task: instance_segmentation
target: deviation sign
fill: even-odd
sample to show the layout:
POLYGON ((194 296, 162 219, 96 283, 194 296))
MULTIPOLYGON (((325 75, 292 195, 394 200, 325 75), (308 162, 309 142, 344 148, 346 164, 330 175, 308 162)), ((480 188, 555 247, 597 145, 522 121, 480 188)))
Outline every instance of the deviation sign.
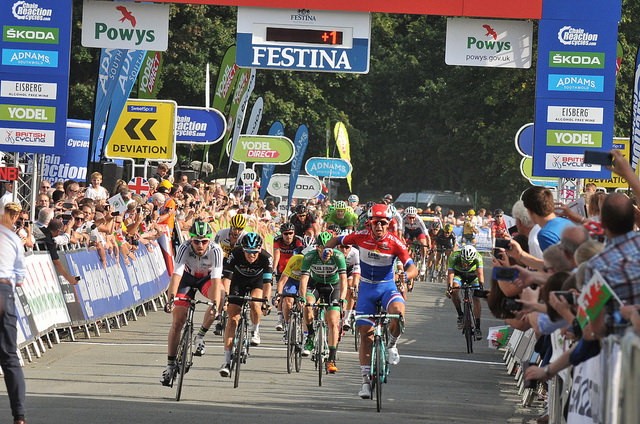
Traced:
MULTIPOLYGON (((143 121, 141 119, 133 118, 125 125, 124 130, 129 136, 132 140, 140 140, 141 138, 136 131, 136 127, 143 121)), ((140 127, 140 131, 144 136, 148 140, 156 140, 155 136, 151 130, 154 125, 157 121, 156 119, 146 119, 140 127)))

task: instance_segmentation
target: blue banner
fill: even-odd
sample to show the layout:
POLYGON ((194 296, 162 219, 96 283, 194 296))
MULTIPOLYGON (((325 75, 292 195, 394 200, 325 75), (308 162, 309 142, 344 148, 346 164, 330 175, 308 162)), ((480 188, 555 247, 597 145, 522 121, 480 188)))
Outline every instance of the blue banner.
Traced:
POLYGON ((9 152, 48 154, 58 152, 64 146, 68 100, 72 13, 73 8, 72 0, 40 0, 32 2, 13 0, 0 2, 0 27, 2 31, 0 42, 1 59, 0 64, 0 149, 9 152))
POLYGON ((113 94, 117 84, 117 76, 123 63, 123 59, 126 53, 125 49, 102 49, 100 61, 93 122, 93 130, 91 140, 91 155, 89 159, 94 162, 99 162, 102 150, 103 152, 104 139, 99 143, 99 136, 106 121, 107 115, 113 94))
POLYGON ((117 80, 116 88, 114 89, 109 109, 109 113, 104 140, 108 142, 115 128, 132 88, 136 81, 143 62, 146 55, 146 50, 128 50, 123 60, 117 80))
POLYGON ((346 178, 352 170, 352 166, 347 160, 338 158, 332 158, 312 157, 307 160, 305 164, 305 171, 310 175, 318 177, 339 178, 346 178))
POLYGON ((640 48, 639 46, 636 56, 634 79, 634 87, 632 104, 631 119, 632 126, 631 130, 630 161, 633 168, 638 176, 638 167, 640 160, 640 48))
POLYGON ((621 0, 544 0, 542 4, 542 19, 564 19, 585 20, 620 21, 621 17, 621 0))
POLYGON ((221 140, 226 130, 226 121, 223 115, 218 111, 214 109, 187 107, 178 107, 177 111, 176 128, 176 142, 180 143, 197 144, 214 144, 221 140))
POLYGON ((309 139, 307 126, 303 124, 299 126, 294 139, 295 154, 291 164, 291 169, 289 178, 288 201, 290 206, 292 203, 292 199, 301 167, 303 158, 307 148, 309 139))
MULTIPOLYGON (((271 164, 262 166, 261 176, 260 181, 260 198, 264 199, 267 194, 267 188, 270 180, 275 170, 275 164, 271 164)), ((284 128, 283 124, 279 121, 275 121, 271 126, 268 132, 268 135, 279 136, 284 136, 284 128)))

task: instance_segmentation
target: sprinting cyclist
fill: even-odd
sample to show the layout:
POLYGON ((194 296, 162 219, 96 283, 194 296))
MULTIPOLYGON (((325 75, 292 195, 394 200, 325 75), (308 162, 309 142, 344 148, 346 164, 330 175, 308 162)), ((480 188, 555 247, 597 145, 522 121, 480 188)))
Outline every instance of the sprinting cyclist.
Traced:
POLYGON ((415 243, 421 246, 422 258, 426 258, 431 245, 431 240, 424 222, 419 218, 417 208, 413 206, 408 206, 405 211, 404 222, 404 229, 403 234, 406 244, 410 246, 411 244, 415 243))
MULTIPOLYGON (((451 298, 458 315, 457 320, 458 327, 462 329, 463 321, 463 314, 461 306, 459 291, 462 283, 471 283, 474 289, 484 290, 483 259, 473 245, 465 245, 462 249, 454 252, 450 255, 448 263, 448 294, 451 298)), ((480 329, 481 305, 479 300, 474 293, 473 300, 473 309, 475 316, 475 339, 479 341, 482 337, 482 333, 480 329)))
POLYGON ((347 201, 349 206, 357 216, 360 216, 363 212, 367 212, 363 209, 363 207, 359 205, 359 198, 356 194, 352 194, 348 197, 347 201))
MULTIPOLYGON (((360 276, 361 272, 360 265, 359 251, 350 245, 345 245, 341 244, 336 247, 342 252, 345 257, 347 269, 347 285, 348 287, 346 295, 346 307, 343 319, 343 331, 350 331, 351 327, 350 323, 351 315, 354 314, 354 308, 357 297, 357 293, 360 280, 360 276)), ((349 234, 351 232, 345 232, 343 235, 349 234)))
MULTIPOLYGON (((217 244, 212 242, 213 232, 208 223, 201 221, 195 221, 191 227, 189 232, 191 239, 181 244, 177 250, 174 269, 167 292, 169 301, 165 307, 165 312, 172 313, 172 323, 168 336, 168 362, 161 379, 162 385, 169 386, 176 369, 176 354, 181 332, 186 319, 189 302, 182 300, 174 300, 178 293, 187 298, 193 298, 198 290, 213 302, 221 282, 223 259, 222 249, 217 244)), ((201 329, 195 337, 196 349, 195 355, 202 355, 205 351, 204 336, 213 321, 214 313, 205 313, 201 329)))
POLYGON ((357 225, 358 221, 358 217, 349 207, 345 201, 337 201, 334 206, 334 209, 324 217, 324 220, 327 225, 335 224, 342 230, 353 230, 357 225))
POLYGON ((305 256, 301 253, 295 253, 288 261, 286 266, 277 282, 276 292, 279 299, 278 305, 282 312, 284 324, 287 328, 289 321, 289 313, 293 305, 294 299, 290 297, 283 298, 282 294, 297 294, 299 291, 299 282, 301 275, 302 262, 305 256))
POLYGON ((464 219, 463 225, 462 236, 462 244, 470 244, 474 245, 476 242, 476 235, 479 231, 475 215, 475 211, 473 209, 469 209, 464 219))
MULTIPOLYGON (((221 246, 224 254, 224 258, 228 258, 231 251, 236 247, 240 245, 240 241, 246 233, 244 230, 247 222, 246 217, 242 214, 238 213, 230 219, 230 227, 219 230, 215 237, 215 242, 221 246)), ((222 308, 221 306, 215 319, 216 323, 214 331, 214 334, 221 335, 223 330, 221 322, 221 316, 222 308)), ((221 284, 220 289, 214 302, 218 305, 221 305, 225 295, 224 288, 221 284)))
POLYGON ((313 237, 320 233, 320 226, 314 215, 310 213, 304 204, 300 204, 295 207, 295 213, 291 216, 289 221, 295 226, 295 234, 301 237, 307 235, 313 237))
MULTIPOLYGON (((356 315, 373 314, 377 313, 377 303, 381 302, 382 307, 390 314, 398 314, 404 317, 405 309, 405 303, 402 295, 398 292, 395 281, 394 263, 397 257, 404 267, 403 279, 416 278, 418 271, 412 260, 406 247, 402 241, 389 232, 388 228, 393 216, 386 204, 376 204, 368 210, 369 224, 369 229, 343 236, 339 236, 326 243, 326 247, 332 247, 341 244, 349 244, 357 247, 360 251, 361 279, 356 307, 356 315)), ((364 399, 371 398, 371 390, 369 378, 371 355, 373 340, 373 323, 369 320, 358 320, 357 324, 359 328, 361 344, 359 356, 362 379, 362 386, 358 396, 364 399)), ((390 331, 388 350, 390 364, 399 364, 400 358, 396 344, 403 327, 399 319, 392 319, 389 327, 390 331)))
MULTIPOLYGON (((456 237, 453 231, 453 224, 446 224, 443 228, 439 230, 438 234, 436 235, 435 242, 436 247, 435 264, 439 264, 441 260, 442 255, 445 255, 447 264, 448 264, 448 260, 452 252, 456 246, 456 237)), ((433 269, 435 273, 435 266, 433 269)))
POLYGON ((317 300, 329 304, 325 317, 328 329, 327 339, 329 348, 329 357, 327 363, 327 371, 332 374, 338 371, 336 364, 336 354, 339 336, 339 328, 341 304, 346 297, 347 285, 347 274, 345 257, 339 250, 331 248, 325 248, 326 243, 333 238, 328 232, 321 232, 316 239, 316 248, 304 255, 301 273, 299 293, 301 297, 305 297, 307 302, 304 315, 308 331, 307 339, 301 355, 308 356, 314 347, 313 311, 311 307, 317 300))
MULTIPOLYGON (((276 270, 276 278, 279 278, 286 266, 290 258, 294 255, 294 251, 303 247, 303 239, 295 234, 295 227, 292 223, 286 222, 280 226, 280 235, 274 239, 273 248, 273 258, 276 270)), ((278 321, 276 325, 276 331, 282 331, 283 329, 282 305, 278 304, 278 321)))
MULTIPOLYGON (((239 246, 233 249, 224 264, 222 283, 225 287, 227 293, 236 296, 244 296, 248 295, 258 298, 263 297, 263 293, 271 286, 272 278, 273 258, 269 253, 262 249, 263 239, 258 233, 248 232, 242 238, 239 246)), ((221 377, 228 377, 230 373, 231 350, 235 333, 240 317, 242 301, 235 299, 229 299, 227 309, 228 319, 224 334, 224 361, 219 371, 221 377)), ((259 327, 261 312, 259 303, 252 301, 250 311, 252 327, 251 345, 255 346, 260 344, 259 327)), ((263 303, 263 312, 269 304, 263 303)))

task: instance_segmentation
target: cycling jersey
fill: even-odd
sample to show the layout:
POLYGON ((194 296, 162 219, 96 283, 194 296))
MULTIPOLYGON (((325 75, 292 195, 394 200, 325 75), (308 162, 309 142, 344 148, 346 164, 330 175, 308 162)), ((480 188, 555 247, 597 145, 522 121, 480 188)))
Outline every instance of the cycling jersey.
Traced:
POLYGON ((293 256, 295 249, 304 247, 303 239, 299 236, 295 236, 290 244, 286 244, 282 235, 279 235, 274 241, 273 248, 275 252, 276 249, 280 251, 280 255, 276 267, 278 274, 281 274, 285 268, 289 259, 293 256))
MULTIPOLYGON (((272 283, 272 277, 273 257, 263 249, 253 263, 248 262, 241 247, 236 247, 231 252, 224 263, 223 272, 223 277, 231 280, 229 295, 243 296, 249 293, 255 288, 263 289, 263 284, 272 283)), ((241 305, 243 301, 230 299, 229 303, 241 305)))
POLYGON ((409 241, 426 239, 428 237, 428 233, 426 227, 420 218, 418 216, 412 220, 406 219, 404 221, 404 231, 403 235, 406 240, 409 241))
POLYGON ((173 273, 183 277, 184 272, 196 278, 202 278, 208 275, 212 278, 220 278, 222 275, 223 261, 223 253, 221 247, 215 243, 209 243, 208 248, 202 256, 198 256, 193 249, 189 240, 187 240, 178 247, 175 258, 175 267, 173 273))
POLYGON ((338 225, 341 229, 345 229, 349 227, 355 228, 358 223, 358 217, 352 212, 346 209, 343 218, 338 218, 336 209, 325 216, 324 220, 327 225, 334 224, 338 225))
POLYGON ((231 242, 230 235, 231 228, 224 228, 217 232, 215 238, 215 242, 219 244, 224 252, 224 256, 228 257, 233 248, 240 245, 240 242, 242 238, 246 233, 243 229, 237 239, 233 246, 231 242))
POLYGON ((361 274, 359 251, 355 248, 351 248, 348 253, 345 257, 347 269, 347 276, 350 277, 354 274, 361 274))
POLYGON ((301 221, 297 214, 292 215, 290 219, 290 223, 294 224, 295 230, 295 234, 298 236, 303 237, 309 229, 311 229, 316 222, 316 219, 314 215, 308 212, 304 221, 301 221))
POLYGON ((441 229, 436 236, 435 240, 436 240, 437 247, 446 250, 450 250, 455 246, 456 238, 455 234, 452 232, 447 236, 445 232, 441 229))
POLYGON ((501 219, 499 224, 497 221, 493 221, 491 225, 491 230, 493 238, 505 238, 510 235, 509 234, 506 224, 506 222, 502 219, 501 219))
POLYGON ((461 257, 461 250, 453 252, 449 257, 448 264, 449 271, 453 271, 455 276, 459 277, 464 282, 471 282, 477 278, 478 272, 482 272, 483 266, 483 260, 480 254, 476 252, 475 258, 468 264, 463 261, 461 257))
POLYGON ((285 268, 282 273, 291 279, 300 280, 302 264, 303 263, 304 255, 300 254, 294 254, 289 260, 285 268))
POLYGON ((346 274, 346 263, 344 255, 338 250, 333 248, 333 254, 326 262, 322 261, 320 254, 318 252, 318 248, 305 254, 304 257, 300 274, 309 276, 309 287, 313 287, 315 284, 334 285, 339 282, 339 274, 346 274))
POLYGON ((414 263, 413 262, 403 242, 391 233, 388 233, 379 240, 375 239, 369 230, 364 230, 339 237, 339 243, 351 245, 359 249, 361 274, 361 280, 365 282, 376 283, 394 282, 394 261, 396 257, 404 264, 405 269, 414 263))

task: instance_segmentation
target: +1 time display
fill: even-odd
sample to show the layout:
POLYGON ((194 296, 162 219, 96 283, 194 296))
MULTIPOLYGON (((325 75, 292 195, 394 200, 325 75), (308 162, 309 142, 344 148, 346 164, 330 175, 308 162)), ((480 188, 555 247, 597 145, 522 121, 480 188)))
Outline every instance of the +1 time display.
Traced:
POLYGON ((266 41, 277 42, 302 43, 312 44, 335 45, 343 45, 343 32, 334 30, 310 29, 280 28, 266 27, 266 41))

